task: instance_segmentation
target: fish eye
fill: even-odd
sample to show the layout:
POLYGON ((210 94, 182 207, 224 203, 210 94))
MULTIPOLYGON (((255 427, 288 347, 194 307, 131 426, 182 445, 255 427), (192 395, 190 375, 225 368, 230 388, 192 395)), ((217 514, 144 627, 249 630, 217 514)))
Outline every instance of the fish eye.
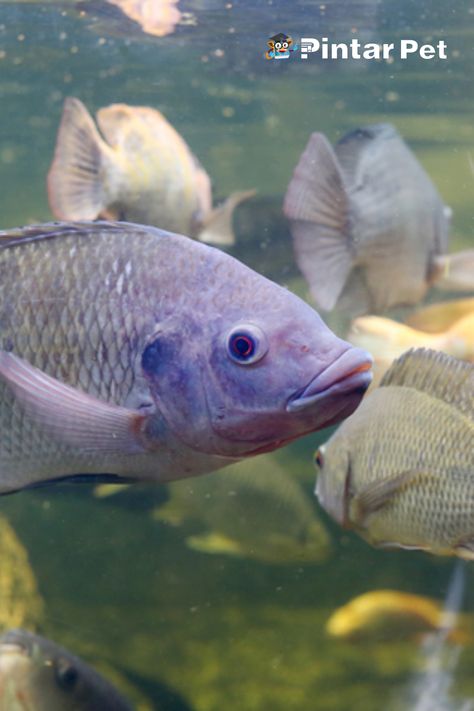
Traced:
POLYGON ((316 451, 314 459, 315 463, 318 468, 322 469, 324 465, 324 457, 323 453, 322 448, 320 448, 316 451))
POLYGON ((247 324, 233 328, 227 338, 227 353, 232 360, 240 365, 249 365, 261 360, 268 350, 266 339, 264 334, 259 328, 254 325, 247 324))
POLYGON ((279 49, 280 49, 282 45, 281 44, 280 42, 276 42, 275 45, 276 48, 279 49))
POLYGON ((61 688, 67 691, 71 691, 74 687, 78 679, 78 671, 72 664, 65 659, 61 658, 57 662, 55 671, 56 681, 61 688))
POLYGON ((284 42, 282 46, 283 46, 284 49, 288 48, 288 42, 284 42))

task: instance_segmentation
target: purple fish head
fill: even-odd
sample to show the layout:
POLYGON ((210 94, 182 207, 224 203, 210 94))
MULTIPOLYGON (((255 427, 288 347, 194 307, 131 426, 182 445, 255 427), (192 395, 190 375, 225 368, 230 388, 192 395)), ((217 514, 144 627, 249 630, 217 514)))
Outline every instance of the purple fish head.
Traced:
POLYGON ((335 336, 312 308, 292 293, 259 275, 226 255, 220 254, 220 258, 231 261, 231 276, 218 291, 209 274, 200 282, 208 286, 190 302, 182 299, 179 326, 172 319, 164 325, 143 353, 142 366, 158 408, 175 435, 192 448, 205 453, 237 458, 273 450, 301 436, 339 422, 354 411, 371 381, 372 356, 335 336))

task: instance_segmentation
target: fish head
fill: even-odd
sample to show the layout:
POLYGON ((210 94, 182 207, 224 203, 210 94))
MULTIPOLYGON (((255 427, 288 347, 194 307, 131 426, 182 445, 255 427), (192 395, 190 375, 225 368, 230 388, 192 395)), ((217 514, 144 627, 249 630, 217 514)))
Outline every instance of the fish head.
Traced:
POLYGON ((179 321, 160 326, 142 352, 142 369, 157 407, 170 429, 191 448, 210 454, 234 458, 240 458, 273 450, 303 435, 333 424, 348 416, 358 405, 371 380, 372 359, 369 354, 336 337, 312 308, 292 293, 269 281, 232 259, 238 273, 216 292, 208 289, 181 310, 179 321))
POLYGON ((0 638, 0 706, 15 711, 45 711, 49 710, 62 711, 70 707, 71 697, 66 692, 75 682, 75 674, 71 665, 67 665, 65 660, 56 659, 50 652, 47 641, 22 630, 11 630, 0 638))
POLYGON ((71 709, 93 709, 105 707, 119 711, 128 711, 129 705, 115 705, 116 701, 114 689, 107 697, 109 684, 79 659, 49 640, 21 629, 7 631, 0 639, 0 707, 13 711, 71 711, 71 709))
POLYGON ((336 522, 345 527, 349 527, 349 512, 352 478, 352 470, 349 449, 344 446, 344 439, 337 431, 326 445, 319 448, 315 455, 315 464, 317 471, 317 479, 315 493, 320 504, 325 510, 336 522))

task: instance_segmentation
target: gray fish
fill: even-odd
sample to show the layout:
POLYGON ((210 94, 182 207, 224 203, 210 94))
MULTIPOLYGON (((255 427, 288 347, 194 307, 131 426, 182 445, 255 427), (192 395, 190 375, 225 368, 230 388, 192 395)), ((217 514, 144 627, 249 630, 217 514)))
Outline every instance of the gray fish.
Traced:
POLYGON ((373 545, 420 549, 439 555, 453 555, 474 560, 474 366, 440 352, 418 349, 407 353, 395 361, 376 389, 369 393, 355 413, 342 424, 317 456, 318 469, 317 495, 322 506, 341 524, 348 528, 353 528, 373 545))
POLYGON ((109 682, 81 660, 52 641, 23 630, 19 629, 9 631, 0 638, 0 711, 133 711, 132 706, 109 682))
POLYGON ((194 521, 205 527, 204 531, 186 539, 189 547, 202 552, 224 554, 278 564, 287 563, 320 562, 326 558, 330 549, 329 536, 316 516, 315 507, 302 488, 274 459, 267 456, 258 460, 252 460, 238 464, 217 475, 170 484, 170 501, 155 511, 155 518, 177 525, 186 521, 194 521))
POLYGON ((299 161, 285 196, 284 212, 290 220, 297 262, 307 281, 317 305, 326 311, 335 308, 348 311, 353 315, 381 312, 398 304, 415 304, 422 298, 431 284, 448 289, 474 289, 474 250, 447 256, 450 209, 445 207, 434 185, 418 161, 392 125, 378 124, 358 129, 348 134, 333 148, 322 133, 313 133, 299 161))
POLYGON ((311 307, 287 290, 262 277, 233 258, 212 247, 150 227, 121 223, 85 223, 32 226, 0 233, 0 429, 0 492, 7 492, 49 480, 80 475, 114 475, 127 479, 161 481, 186 477, 217 469, 240 459, 277 448, 301 436, 344 419, 356 408, 371 379, 371 356, 336 337, 311 307))

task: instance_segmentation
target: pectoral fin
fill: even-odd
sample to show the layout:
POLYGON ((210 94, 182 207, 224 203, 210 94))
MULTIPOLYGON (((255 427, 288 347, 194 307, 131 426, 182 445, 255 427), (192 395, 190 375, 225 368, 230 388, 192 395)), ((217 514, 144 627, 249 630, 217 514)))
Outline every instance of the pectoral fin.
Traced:
POLYGON ((356 523, 363 526, 368 516, 378 511, 391 502, 398 493, 421 476, 427 476, 426 472, 411 470, 379 480, 370 484, 353 496, 351 504, 352 513, 350 517, 356 523))
POLYGON ((439 256, 435 259, 431 276, 431 280, 437 288, 446 291, 474 291, 474 250, 466 250, 447 255, 439 256))
POLYGON ((243 201, 252 197, 256 194, 256 190, 249 190, 232 193, 223 204, 211 211, 210 215, 206 218, 203 226, 198 235, 199 240, 206 243, 232 246, 235 242, 235 237, 232 226, 232 218, 235 207, 243 201))
POLYGON ((223 554, 239 556, 243 555, 241 548, 237 542, 219 533, 210 532, 210 533, 188 537, 186 540, 188 547, 194 550, 201 552, 213 554, 223 554))
POLYGON ((147 451, 141 435, 146 416, 136 411, 105 402, 61 382, 51 377, 15 355, 0 350, 0 377, 12 391, 20 406, 32 420, 36 421, 41 428, 59 442, 77 448, 86 453, 107 453, 121 455, 139 454, 147 451))

